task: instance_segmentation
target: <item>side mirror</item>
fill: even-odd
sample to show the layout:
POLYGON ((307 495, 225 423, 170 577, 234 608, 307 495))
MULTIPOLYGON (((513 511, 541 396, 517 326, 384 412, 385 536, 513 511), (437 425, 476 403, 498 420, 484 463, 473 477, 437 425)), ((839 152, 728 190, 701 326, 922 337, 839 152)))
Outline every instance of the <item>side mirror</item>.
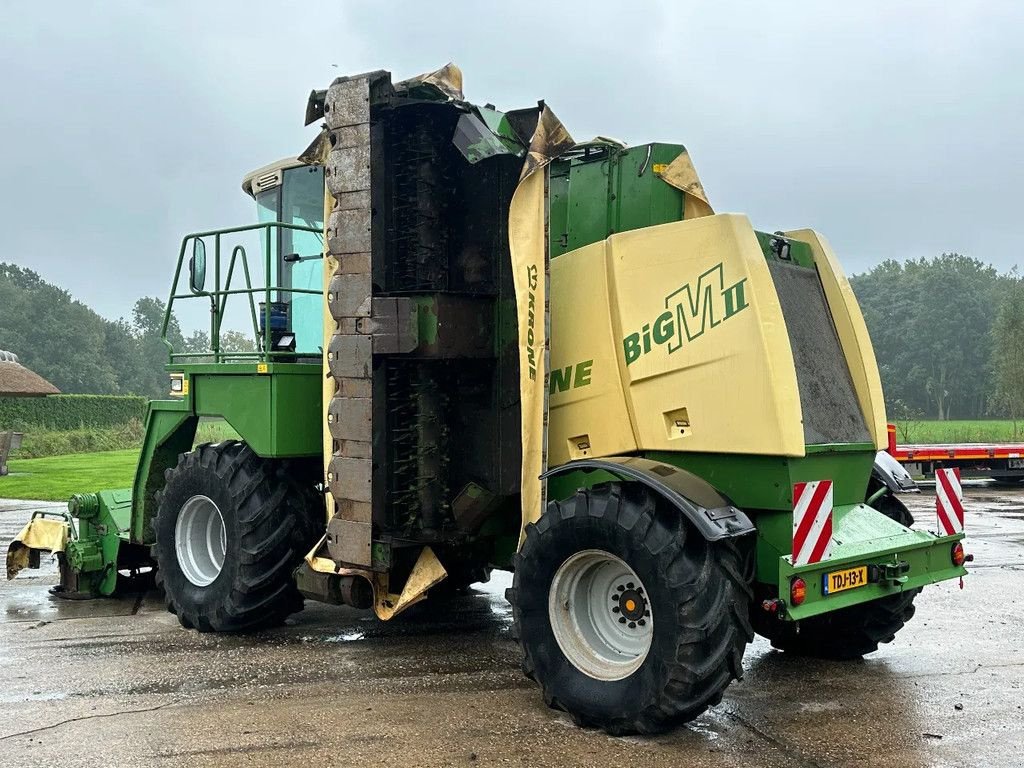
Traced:
POLYGON ((204 242, 197 237, 193 242, 193 252, 189 263, 190 277, 190 286, 193 293, 200 293, 204 290, 206 275, 206 255, 204 242))

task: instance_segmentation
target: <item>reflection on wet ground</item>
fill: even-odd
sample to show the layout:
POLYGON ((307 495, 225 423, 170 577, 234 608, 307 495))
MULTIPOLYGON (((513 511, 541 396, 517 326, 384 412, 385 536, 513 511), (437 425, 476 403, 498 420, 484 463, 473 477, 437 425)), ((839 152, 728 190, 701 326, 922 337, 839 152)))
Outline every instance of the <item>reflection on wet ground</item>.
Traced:
MULTIPOLYGON (((522 676, 504 591, 510 578, 504 574, 452 603, 414 605, 401 619, 385 624, 360 611, 311 604, 282 628, 249 636, 203 635, 181 629, 153 594, 84 603, 55 600, 46 591, 56 581, 52 565, 0 586, 0 765, 385 765, 916 766, 1019 766, 1024 737, 1024 620, 1019 593, 1024 583, 1024 489, 967 485, 968 549, 978 558, 962 592, 954 582, 929 588, 918 600, 918 614, 892 645, 861 661, 843 664, 794 658, 775 652, 760 638, 747 650, 745 680, 731 687, 722 703, 688 726, 655 738, 615 738, 575 728, 566 717, 545 707, 535 686, 522 676)), ((0 505, 0 543, 4 546, 22 524, 31 505, 0 505)), ((932 525, 935 498, 929 490, 909 502, 921 528, 932 525)))

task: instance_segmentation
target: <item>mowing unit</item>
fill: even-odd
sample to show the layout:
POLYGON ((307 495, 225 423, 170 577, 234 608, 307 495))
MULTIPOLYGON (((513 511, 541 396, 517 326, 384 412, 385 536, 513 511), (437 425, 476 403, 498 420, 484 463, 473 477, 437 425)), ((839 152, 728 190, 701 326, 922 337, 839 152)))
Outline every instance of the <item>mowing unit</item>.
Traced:
POLYGON ((58 553, 64 592, 111 595, 121 579, 151 566, 182 626, 203 631, 248 631, 278 625, 307 598, 373 610, 384 621, 430 596, 440 612, 445 598, 501 568, 515 572, 509 598, 526 669, 550 705, 611 733, 654 732, 695 717, 720 700, 756 630, 785 651, 846 660, 874 651, 902 628, 923 585, 965 575, 961 530, 943 536, 917 529, 897 494, 917 489, 878 453, 888 438, 874 353, 856 299, 827 241, 812 230, 759 233, 742 214, 714 214, 683 145, 656 143, 630 147, 604 138, 577 144, 545 104, 508 112, 464 101, 459 70, 449 67, 396 84, 384 70, 340 79, 309 97, 305 121, 324 125, 305 153, 248 174, 242 187, 258 204, 260 224, 189 235, 182 241, 166 311, 196 301, 210 308, 210 349, 204 354, 169 348, 170 398, 149 404, 145 440, 132 489, 76 494, 64 516, 33 518, 7 556, 9 576, 47 551, 58 553), (220 342, 226 308, 241 304, 251 321, 255 352, 225 352, 220 342), (224 418, 242 439, 195 446, 196 424, 204 417, 224 418), (235 244, 245 232, 260 236, 259 255, 235 244), (266 279, 251 280, 257 258, 266 279))

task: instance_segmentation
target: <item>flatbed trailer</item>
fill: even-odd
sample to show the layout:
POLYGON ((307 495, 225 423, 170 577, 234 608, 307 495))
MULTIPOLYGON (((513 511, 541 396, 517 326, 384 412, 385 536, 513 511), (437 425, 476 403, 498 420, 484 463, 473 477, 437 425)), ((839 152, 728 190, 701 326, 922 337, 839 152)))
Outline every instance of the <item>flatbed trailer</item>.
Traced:
POLYGON ((1024 480, 1024 443, 905 444, 897 444, 895 424, 888 424, 888 452, 914 477, 932 478, 938 468, 959 468, 962 478, 987 478, 1002 482, 1019 482, 1024 480))

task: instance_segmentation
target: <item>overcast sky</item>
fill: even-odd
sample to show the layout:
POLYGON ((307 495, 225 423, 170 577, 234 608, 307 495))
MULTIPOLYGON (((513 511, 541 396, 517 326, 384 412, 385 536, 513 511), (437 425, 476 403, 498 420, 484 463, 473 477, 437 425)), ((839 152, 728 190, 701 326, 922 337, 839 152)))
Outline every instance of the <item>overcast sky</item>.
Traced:
POLYGON ((687 145, 715 210, 746 212, 762 230, 813 227, 828 236, 850 274, 888 258, 905 259, 956 250, 1008 269, 1017 263, 1024 206, 1021 138, 1024 119, 1024 5, 1011 2, 596 2, 331 2, 17 3, 0 0, 0 174, 0 205, 5 221, 0 259, 30 267, 111 318, 126 315, 139 295, 166 296, 181 236, 189 231, 247 223, 254 219, 253 203, 238 188, 244 172, 304 148, 316 131, 302 126, 306 96, 341 75, 382 68, 401 79, 454 61, 463 69, 467 99, 515 109, 546 99, 578 141, 600 133, 635 144, 658 139, 687 145))

